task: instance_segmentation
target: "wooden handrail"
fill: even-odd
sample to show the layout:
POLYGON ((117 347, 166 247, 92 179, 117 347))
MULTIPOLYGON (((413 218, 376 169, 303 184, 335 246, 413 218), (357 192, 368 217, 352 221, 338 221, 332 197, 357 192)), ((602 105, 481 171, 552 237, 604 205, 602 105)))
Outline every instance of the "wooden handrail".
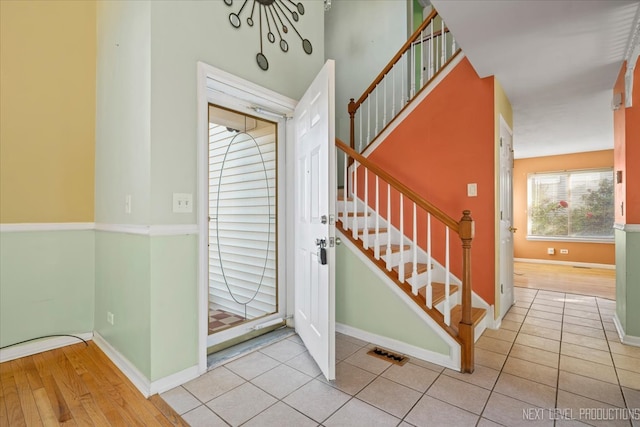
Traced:
POLYGON ((353 112, 355 115, 355 112, 368 96, 382 80, 384 77, 400 59, 405 52, 409 49, 414 41, 419 37, 421 33, 431 22, 438 14, 434 8, 429 15, 407 41, 403 45, 391 60, 373 81, 369 87, 365 91, 358 100, 349 104, 349 113, 353 112))
POLYGON ((459 223, 452 218, 437 207, 423 198, 418 194, 396 179, 383 169, 358 153, 338 138, 335 139, 336 146, 356 161, 364 166, 411 200, 455 232, 460 235, 459 223))

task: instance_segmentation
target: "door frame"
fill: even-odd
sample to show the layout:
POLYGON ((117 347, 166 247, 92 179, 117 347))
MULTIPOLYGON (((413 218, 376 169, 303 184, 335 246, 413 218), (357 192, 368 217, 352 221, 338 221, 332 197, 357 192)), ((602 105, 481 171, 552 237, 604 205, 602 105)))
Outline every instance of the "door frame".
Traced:
MULTIPOLYGON (((207 178, 208 174, 208 117, 209 103, 232 108, 237 111, 273 121, 275 119, 267 112, 275 112, 288 118, 293 114, 297 101, 202 62, 197 62, 197 190, 198 262, 197 286, 198 322, 198 371, 200 375, 207 371, 208 303, 208 256, 208 198, 209 187, 207 178), (249 105, 263 109, 258 111, 247 107, 249 105)), ((284 170, 284 179, 278 179, 278 254, 278 286, 285 289, 284 298, 279 298, 284 305, 285 318, 289 318, 293 313, 293 286, 286 286, 287 283, 293 283, 293 263, 287 263, 287 259, 291 259, 294 238, 293 233, 286 233, 286 225, 293 212, 293 198, 286 196, 291 193, 294 172, 291 167, 287 167, 286 158, 292 158, 292 144, 285 143, 294 137, 289 126, 284 125, 286 120, 282 119, 278 127, 278 162, 284 170)))

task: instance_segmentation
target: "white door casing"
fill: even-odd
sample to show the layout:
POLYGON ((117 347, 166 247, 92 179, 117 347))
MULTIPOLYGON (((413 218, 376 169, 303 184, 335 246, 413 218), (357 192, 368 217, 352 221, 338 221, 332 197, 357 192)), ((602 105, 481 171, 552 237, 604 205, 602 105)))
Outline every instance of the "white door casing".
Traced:
POLYGON ((328 60, 296 107, 294 114, 294 161, 295 165, 294 182, 294 253, 295 301, 294 317, 295 329, 328 381, 335 379, 335 248, 333 244, 335 237, 335 148, 334 109, 334 61, 328 60), (321 247, 317 242, 324 239, 326 254, 326 264, 322 265, 319 258, 321 247))
POLYGON ((515 230, 513 226, 513 150, 512 133, 502 117, 501 116, 500 127, 500 216, 500 316, 502 318, 514 303, 513 278, 513 234, 515 230))

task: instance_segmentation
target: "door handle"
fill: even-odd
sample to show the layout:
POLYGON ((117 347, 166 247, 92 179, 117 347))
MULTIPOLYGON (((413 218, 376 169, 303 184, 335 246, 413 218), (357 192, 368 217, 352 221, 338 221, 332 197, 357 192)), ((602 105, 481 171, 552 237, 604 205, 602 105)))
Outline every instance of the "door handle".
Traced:
POLYGON ((517 231, 517 228, 515 228, 512 226, 509 227, 509 231, 510 231, 514 233, 517 231))
POLYGON ((338 237, 335 238, 335 243, 336 245, 340 245, 342 243, 340 238, 338 237))

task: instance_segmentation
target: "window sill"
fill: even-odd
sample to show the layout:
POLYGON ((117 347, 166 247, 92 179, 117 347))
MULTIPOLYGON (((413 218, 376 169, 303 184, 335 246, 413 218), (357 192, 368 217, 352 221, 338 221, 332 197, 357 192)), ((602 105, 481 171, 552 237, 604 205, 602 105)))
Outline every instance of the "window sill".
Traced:
POLYGON ((536 236, 529 236, 529 234, 526 238, 527 241, 543 241, 560 242, 583 243, 595 243, 614 244, 615 240, 613 237, 609 238, 587 238, 565 237, 536 236))

